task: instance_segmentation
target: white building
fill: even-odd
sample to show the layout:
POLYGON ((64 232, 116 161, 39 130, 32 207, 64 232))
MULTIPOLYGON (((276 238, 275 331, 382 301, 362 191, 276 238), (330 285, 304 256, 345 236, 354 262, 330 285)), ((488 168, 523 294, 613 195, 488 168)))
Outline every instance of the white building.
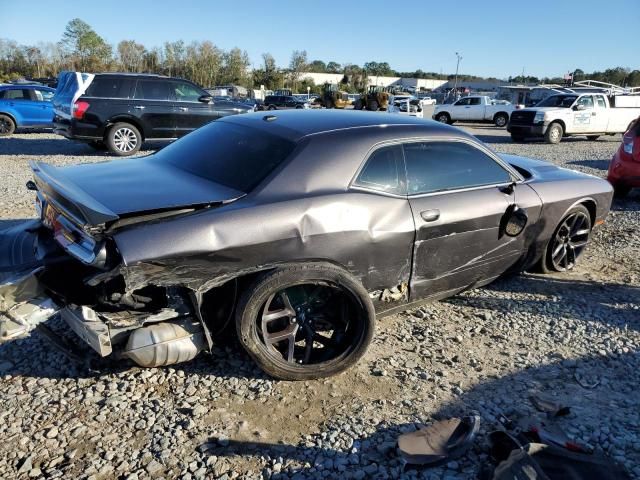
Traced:
MULTIPOLYGON (((394 85, 400 86, 411 87, 418 89, 424 89, 433 90, 447 83, 446 80, 425 79, 396 77, 378 76, 370 75, 368 78, 368 84, 386 87, 394 85)), ((313 81, 315 85, 322 85, 326 83, 338 84, 344 79, 344 74, 340 73, 335 74, 331 73, 318 73, 309 72, 302 73, 300 79, 303 80, 307 79, 313 81)))

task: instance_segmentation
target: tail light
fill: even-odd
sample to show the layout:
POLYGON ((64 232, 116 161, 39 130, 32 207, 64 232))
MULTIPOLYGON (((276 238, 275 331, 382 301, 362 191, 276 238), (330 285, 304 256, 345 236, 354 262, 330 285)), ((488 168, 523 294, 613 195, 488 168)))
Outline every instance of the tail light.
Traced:
POLYGON ((76 101, 73 106, 72 113, 73 117, 77 119, 82 119, 84 116, 90 105, 88 102, 82 101, 76 101))

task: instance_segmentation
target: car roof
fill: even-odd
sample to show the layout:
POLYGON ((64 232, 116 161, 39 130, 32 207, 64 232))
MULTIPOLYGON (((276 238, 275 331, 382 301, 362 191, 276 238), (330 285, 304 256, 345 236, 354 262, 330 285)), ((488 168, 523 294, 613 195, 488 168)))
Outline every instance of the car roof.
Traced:
MULTIPOLYGON (((427 134, 432 133, 448 134, 457 137, 465 137, 464 133, 457 129, 448 125, 430 120, 425 120, 410 116, 378 112, 330 109, 306 109, 302 110, 281 110, 270 112, 261 112, 223 117, 220 121, 243 125, 268 131, 293 141, 297 141, 306 136, 357 128, 383 128, 393 126, 406 126, 410 130, 418 129, 427 134)), ((396 135, 398 129, 393 129, 396 135)))
POLYGON ((0 89, 4 90, 15 89, 42 89, 49 90, 53 92, 55 89, 44 85, 38 84, 0 84, 0 89))

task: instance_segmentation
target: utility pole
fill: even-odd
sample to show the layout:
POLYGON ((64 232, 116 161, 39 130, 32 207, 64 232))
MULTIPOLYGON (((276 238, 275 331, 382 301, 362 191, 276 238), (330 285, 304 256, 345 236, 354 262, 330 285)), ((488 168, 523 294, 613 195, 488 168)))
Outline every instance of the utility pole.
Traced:
POLYGON ((455 76, 454 87, 454 99, 457 98, 457 88, 458 76, 459 66, 460 62, 463 57, 457 52, 455 52, 455 54, 457 58, 457 63, 455 76))

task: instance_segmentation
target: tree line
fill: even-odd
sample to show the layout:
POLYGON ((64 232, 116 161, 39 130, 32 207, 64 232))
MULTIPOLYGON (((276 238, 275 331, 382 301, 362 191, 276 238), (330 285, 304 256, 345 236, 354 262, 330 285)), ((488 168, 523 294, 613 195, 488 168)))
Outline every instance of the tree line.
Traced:
MULTIPOLYGON (((192 42, 188 44, 181 40, 165 43, 161 46, 149 48, 133 40, 122 40, 114 47, 108 43, 88 24, 77 17, 68 23, 59 42, 42 43, 35 45, 22 45, 8 39, 0 39, 0 82, 24 77, 29 78, 56 77, 60 71, 115 72, 154 73, 186 78, 204 87, 232 84, 253 88, 263 86, 267 89, 290 88, 295 91, 306 92, 308 87, 316 94, 322 87, 303 77, 304 72, 342 74, 341 88, 350 92, 359 91, 366 87, 368 76, 391 76, 446 80, 453 80, 454 75, 418 70, 412 72, 396 71, 386 62, 369 61, 361 65, 343 64, 333 61, 309 60, 306 50, 295 50, 287 67, 279 67, 271 54, 263 53, 260 64, 253 68, 247 52, 237 48, 222 50, 210 41, 192 42)), ((591 79, 627 86, 640 86, 640 70, 618 67, 587 74, 578 68, 573 73, 574 80, 591 79)), ((544 78, 516 76, 508 79, 516 83, 565 83, 562 78, 544 78)), ((459 74, 458 81, 478 81, 499 79, 459 74)))

